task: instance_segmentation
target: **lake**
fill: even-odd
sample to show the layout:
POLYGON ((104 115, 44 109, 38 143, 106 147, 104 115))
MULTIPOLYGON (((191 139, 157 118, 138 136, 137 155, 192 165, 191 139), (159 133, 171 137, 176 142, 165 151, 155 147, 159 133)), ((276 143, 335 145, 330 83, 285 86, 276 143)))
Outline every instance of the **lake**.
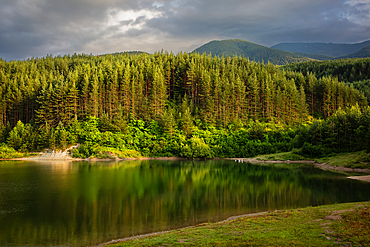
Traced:
POLYGON ((115 162, 40 162, 6 161, 0 162, 0 246, 84 246, 95 245, 115 239, 141 234, 185 227, 204 222, 213 222, 223 220, 231 216, 278 209, 286 209, 327 204, 370 200, 370 183, 347 179, 344 175, 319 169, 307 164, 282 164, 256 165, 245 163, 238 163, 230 160, 190 161, 180 161, 139 160, 115 162))

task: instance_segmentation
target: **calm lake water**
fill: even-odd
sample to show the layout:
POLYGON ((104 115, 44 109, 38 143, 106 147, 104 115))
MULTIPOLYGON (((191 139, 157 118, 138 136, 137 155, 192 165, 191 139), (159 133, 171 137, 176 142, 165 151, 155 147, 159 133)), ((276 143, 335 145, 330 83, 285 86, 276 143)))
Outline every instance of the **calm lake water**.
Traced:
POLYGON ((129 161, 115 163, 61 162, 47 163, 6 161, 0 162, 0 246, 89 246, 120 238, 141 234, 178 228, 205 222, 219 221, 235 215, 278 209, 287 209, 317 205, 370 200, 370 183, 346 179, 344 175, 320 170, 310 165, 255 165, 227 160, 197 161, 129 161))

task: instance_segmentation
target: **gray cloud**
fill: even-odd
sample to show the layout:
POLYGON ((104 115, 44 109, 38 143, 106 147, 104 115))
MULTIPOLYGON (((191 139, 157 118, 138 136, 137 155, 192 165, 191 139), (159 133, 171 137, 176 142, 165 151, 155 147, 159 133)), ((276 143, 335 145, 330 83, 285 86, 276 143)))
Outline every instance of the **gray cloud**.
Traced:
POLYGON ((24 59, 31 56, 40 57, 47 54, 90 53, 96 54, 130 50, 141 50, 151 52, 163 49, 176 52, 181 51, 190 51, 210 40, 221 39, 238 38, 268 46, 281 42, 348 42, 352 43, 370 39, 370 4, 368 0, 262 0, 258 1, 250 0, 197 0, 104 0, 3 0, 0 4, 0 56, 7 60, 16 59, 24 59))

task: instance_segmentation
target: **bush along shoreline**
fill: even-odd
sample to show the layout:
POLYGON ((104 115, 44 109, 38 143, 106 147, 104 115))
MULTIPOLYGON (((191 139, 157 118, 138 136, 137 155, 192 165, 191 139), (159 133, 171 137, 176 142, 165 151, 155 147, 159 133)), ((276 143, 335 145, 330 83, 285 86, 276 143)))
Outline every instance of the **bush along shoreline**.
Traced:
MULTIPOLYGON (((66 127, 61 124, 53 128, 47 126, 41 130, 34 130, 30 124, 24 124, 20 121, 9 133, 6 142, 2 144, 1 158, 20 158, 22 152, 26 153, 42 147, 46 140, 46 146, 56 150, 63 150, 72 145, 80 143, 78 149, 73 149, 72 154, 74 158, 124 158, 157 157, 211 158, 218 157, 224 158, 239 157, 254 157, 260 155, 293 151, 291 155, 309 159, 329 157, 339 153, 350 152, 357 152, 366 148, 365 154, 369 152, 370 140, 370 107, 362 108, 354 106, 343 110, 339 109, 331 116, 325 120, 313 120, 297 126, 284 126, 277 124, 251 121, 246 124, 239 123, 239 125, 232 123, 225 128, 205 127, 199 126, 193 121, 188 134, 177 125, 169 134, 164 124, 153 120, 149 122, 132 119, 124 125, 124 131, 115 131, 106 127, 103 118, 89 117, 84 121, 75 120, 70 126, 66 127)), ((367 155, 363 155, 363 159, 358 161, 366 164, 370 161, 367 155)), ((293 156, 287 159, 294 160, 293 156)))
POLYGON ((370 131, 370 111, 365 95, 352 87, 347 86, 330 75, 318 77, 313 74, 280 69, 270 63, 257 63, 242 57, 213 57, 209 55, 159 52, 161 53, 132 55, 120 54, 96 56, 79 55, 38 58, 25 61, 0 61, 0 138, 0 142, 16 151, 25 153, 47 149, 63 150, 78 143, 82 144, 72 153, 75 158, 89 158, 169 157, 174 156, 190 158, 237 157, 253 157, 258 155, 297 150, 298 154, 310 157, 322 157, 341 152, 350 152, 369 149, 370 131))

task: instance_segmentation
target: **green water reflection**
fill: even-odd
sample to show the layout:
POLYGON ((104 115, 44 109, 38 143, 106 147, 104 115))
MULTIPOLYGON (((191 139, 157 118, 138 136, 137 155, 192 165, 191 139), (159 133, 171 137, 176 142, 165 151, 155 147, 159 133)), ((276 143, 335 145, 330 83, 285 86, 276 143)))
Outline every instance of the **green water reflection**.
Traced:
POLYGON ((370 183, 346 179, 343 175, 322 171, 310 165, 288 165, 268 166, 236 163, 228 160, 196 161, 131 161, 115 163, 99 163, 77 162, 71 163, 0 162, 0 246, 44 245, 81 246, 92 245, 123 237, 193 225, 202 222, 223 220, 229 216, 261 211, 345 202, 370 200, 370 183))

